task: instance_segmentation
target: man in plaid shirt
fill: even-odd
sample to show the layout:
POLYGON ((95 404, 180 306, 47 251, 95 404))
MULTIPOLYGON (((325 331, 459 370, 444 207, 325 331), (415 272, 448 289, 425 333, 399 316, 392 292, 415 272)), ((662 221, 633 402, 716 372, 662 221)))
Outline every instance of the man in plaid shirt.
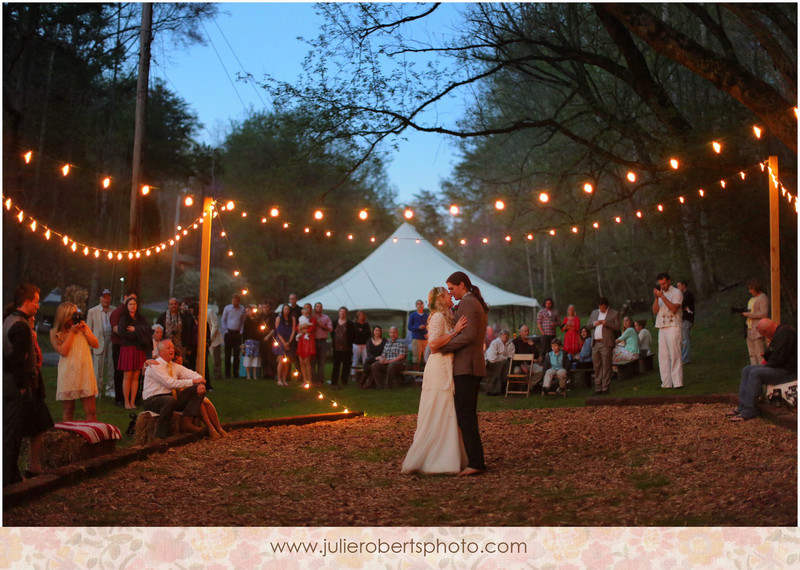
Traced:
POLYGON ((389 330, 389 338, 385 345, 382 353, 376 362, 372 364, 370 371, 376 384, 382 388, 393 387, 401 387, 403 378, 399 375, 406 369, 406 362, 408 350, 406 343, 398 339, 398 331, 396 327, 392 326, 389 330))
POLYGON ((559 323, 558 311, 553 308, 553 302, 551 298, 547 298, 544 302, 544 308, 539 311, 537 319, 537 324, 541 337, 541 354, 543 355, 549 352, 552 340, 556 337, 556 328, 559 323))

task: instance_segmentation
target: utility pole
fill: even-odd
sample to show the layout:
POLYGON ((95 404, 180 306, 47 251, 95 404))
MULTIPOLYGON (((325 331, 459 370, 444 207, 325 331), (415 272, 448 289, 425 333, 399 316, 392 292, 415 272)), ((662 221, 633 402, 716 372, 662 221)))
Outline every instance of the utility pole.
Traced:
POLYGON ((210 264, 210 255, 211 233, 213 214, 213 197, 205 197, 203 204, 204 216, 201 235, 202 239, 200 271, 199 311, 198 317, 198 338, 196 368, 199 374, 204 375, 206 360, 206 334, 208 311, 208 299, 210 264))
MULTIPOLYGON (((139 249, 141 245, 141 224, 140 191, 144 151, 149 72, 150 62, 150 46, 152 33, 152 3, 142 3, 142 21, 140 31, 140 46, 139 69, 137 85, 137 97, 135 115, 135 128, 132 173, 130 220, 129 239, 129 252, 139 249)), ((141 276, 139 260, 134 257, 130 259, 128 275, 129 288, 140 293, 140 286, 141 276)))
POLYGON ((780 295, 780 244, 779 221, 779 203, 780 199, 777 181, 779 180, 778 169, 778 156, 770 156, 768 172, 770 218, 770 284, 771 318, 775 323, 780 323, 781 304, 780 295))

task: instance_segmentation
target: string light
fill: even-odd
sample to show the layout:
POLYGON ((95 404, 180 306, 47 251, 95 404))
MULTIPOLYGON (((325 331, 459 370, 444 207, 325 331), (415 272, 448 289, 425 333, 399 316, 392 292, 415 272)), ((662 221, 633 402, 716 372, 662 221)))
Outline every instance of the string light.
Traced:
POLYGON ((677 159, 673 158, 671 159, 670 160, 670 166, 675 170, 677 170, 679 167, 679 162, 677 159))
POLYGON ((572 233, 577 234, 579 230, 577 226, 573 226, 571 229, 572 233))
POLYGON ((634 172, 630 171, 629 171, 626 176, 629 182, 634 183, 636 180, 636 175, 634 172))
POLYGON ((184 201, 185 206, 189 207, 193 205, 193 199, 191 196, 187 196, 184 201))
POLYGON ((724 189, 726 186, 726 184, 725 180, 720 180, 720 186, 724 189))
POLYGON ((358 214, 359 219, 363 220, 367 220, 368 218, 368 214, 367 210, 363 209, 358 214))
POLYGON ((462 238, 460 241, 461 246, 462 245, 466 245, 466 240, 462 238))
POLYGON ((455 216, 459 214, 460 210, 458 206, 454 204, 450 206, 449 211, 451 215, 455 216))
POLYGON ((556 233, 555 229, 550 229, 548 233, 552 236, 555 236, 556 234, 556 233))
POLYGON ((501 200, 497 199, 495 203, 495 209, 499 210, 503 210, 505 207, 505 203, 501 200))
POLYGON ((641 211, 637 211, 635 215, 636 215, 636 217, 641 219, 642 217, 642 213, 641 211))
POLYGON ((595 221, 592 225, 594 229, 599 229, 599 222, 595 221))
POLYGON ((489 241, 487 237, 485 237, 482 239, 482 243, 487 244, 488 244, 489 241))
POLYGON ((266 217, 262 217, 261 219, 261 223, 263 224, 267 222, 267 218, 266 217))
POLYGON ((722 148, 720 143, 716 141, 712 141, 712 146, 714 150, 717 154, 720 154, 721 152, 721 148, 722 148))
POLYGON ((145 196, 149 194, 150 192, 150 187, 147 185, 143 185, 141 188, 141 194, 145 196))
POLYGON ((278 217, 280 212, 279 213, 279 209, 275 207, 272 207, 270 211, 270 216, 273 217, 278 217))
POLYGON ((241 216, 242 218, 246 218, 248 214, 246 213, 248 212, 242 212, 241 216))
POLYGON ((315 210, 313 217, 317 220, 322 220, 323 218, 323 213, 321 210, 317 210, 316 212, 315 210))
POLYGON ((594 190, 594 188, 592 184, 590 183, 585 183, 583 187, 583 191, 588 194, 591 194, 594 190))
POLYGON ((12 202, 10 198, 7 198, 4 203, 7 210, 10 210, 11 208, 12 202))
POLYGON ((663 212, 664 208, 662 204, 658 204, 657 207, 657 208, 659 212, 663 212))
POLYGON ((703 189, 702 188, 698 190, 698 192, 700 196, 700 197, 704 197, 704 193, 705 194, 703 189))
POLYGON ((505 239, 506 242, 510 242, 512 238, 511 237, 510 235, 506 235, 504 239, 505 239))
POLYGON ((754 125, 753 128, 754 133, 756 137, 756 138, 761 139, 762 129, 757 126, 754 125))
POLYGON ((228 211, 234 210, 235 206, 234 202, 229 200, 226 204, 225 206, 228 211))
POLYGON ((617 224, 621 223, 621 217, 617 216, 614 219, 617 224))
POLYGON ((65 164, 61 167, 61 171, 64 177, 65 177, 69 174, 70 170, 70 166, 69 164, 65 164))
POLYGON ((412 219, 414 217, 414 213, 413 210, 409 209, 406 209, 404 213, 404 217, 408 220, 412 219))
POLYGON ((26 164, 29 164, 31 161, 33 156, 33 152, 31 151, 27 151, 24 155, 24 160, 26 164))
POLYGON ((529 241, 533 240, 534 238, 533 234, 532 233, 528 233, 526 237, 529 241))
POLYGON ((36 220, 33 220, 30 226, 32 232, 35 232, 37 225, 36 220))
POLYGON ((102 181, 102 185, 104 189, 108 189, 110 186, 111 181, 110 177, 105 177, 102 181))
POLYGON ((440 239, 437 241, 437 245, 440 246, 442 246, 444 242, 442 242, 444 241, 440 239))

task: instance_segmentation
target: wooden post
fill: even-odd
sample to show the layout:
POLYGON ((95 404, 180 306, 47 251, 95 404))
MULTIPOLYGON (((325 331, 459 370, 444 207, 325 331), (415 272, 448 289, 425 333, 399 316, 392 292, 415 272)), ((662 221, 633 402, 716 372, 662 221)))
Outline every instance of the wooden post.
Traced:
MULTIPOLYGON (((128 250, 133 251, 139 249, 141 238, 140 234, 141 226, 140 193, 141 175, 144 152, 150 59, 150 51, 152 20, 152 3, 142 3, 142 19, 140 33, 139 73, 137 83, 137 94, 135 114, 135 124, 132 175, 129 239, 128 250)), ((140 269, 139 260, 134 257, 130 260, 128 276, 129 288, 140 294, 140 269)))
POLYGON ((779 176, 777 156, 770 156, 768 172, 770 218, 770 282, 771 318, 775 323, 780 323, 781 314, 780 307, 781 303, 780 288, 780 244, 779 221, 779 204, 780 198, 778 184, 779 176))
POLYGON ((203 205, 204 218, 201 232, 202 238, 201 256, 198 327, 197 365, 196 370, 199 374, 204 375, 206 360, 206 339, 208 299, 210 267, 210 256, 211 234, 213 215, 213 198, 205 197, 203 205))

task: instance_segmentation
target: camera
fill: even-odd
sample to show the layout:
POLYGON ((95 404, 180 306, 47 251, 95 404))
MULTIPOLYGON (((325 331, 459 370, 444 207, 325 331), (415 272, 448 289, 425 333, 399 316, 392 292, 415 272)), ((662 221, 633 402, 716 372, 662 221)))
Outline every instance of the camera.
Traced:
POLYGON ((747 312, 747 308, 743 307, 731 307, 731 313, 740 313, 747 312))
POLYGON ((85 321, 85 317, 80 311, 76 311, 76 312, 72 314, 72 323, 73 325, 77 325, 82 322, 85 321))

